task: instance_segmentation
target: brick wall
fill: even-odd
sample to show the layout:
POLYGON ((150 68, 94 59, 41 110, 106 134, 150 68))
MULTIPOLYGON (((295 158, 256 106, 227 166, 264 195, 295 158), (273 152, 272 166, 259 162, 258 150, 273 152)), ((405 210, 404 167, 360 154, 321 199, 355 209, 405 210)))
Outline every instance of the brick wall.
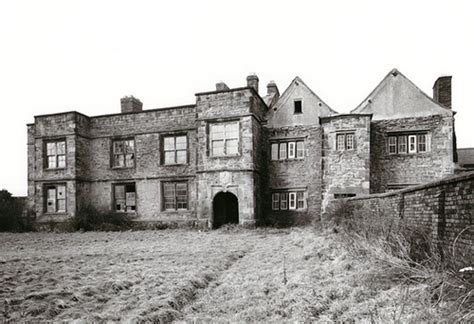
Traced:
POLYGON ((405 225, 409 228, 420 228, 428 231, 435 241, 450 244, 457 238, 456 246, 472 258, 474 254, 474 172, 448 178, 427 184, 404 189, 388 193, 370 195, 363 197, 356 197, 347 199, 348 204, 354 207, 354 216, 361 219, 362 223, 367 224, 383 223, 388 227, 395 227, 405 225), (464 230, 463 235, 458 236, 464 230))

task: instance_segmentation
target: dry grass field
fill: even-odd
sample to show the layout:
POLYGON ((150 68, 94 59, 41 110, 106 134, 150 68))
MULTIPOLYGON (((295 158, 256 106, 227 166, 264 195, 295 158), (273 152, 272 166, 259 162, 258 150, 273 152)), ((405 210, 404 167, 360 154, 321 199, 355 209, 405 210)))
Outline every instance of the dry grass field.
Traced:
POLYGON ((424 284, 396 285, 387 281, 374 264, 352 257, 338 241, 336 234, 325 233, 309 228, 292 229, 222 230, 204 232, 177 230, 112 232, 61 233, 0 233, 0 321, 72 321, 81 322, 120 321, 124 322, 215 321, 349 321, 376 322, 411 321, 416 322, 442 319, 426 298, 424 284))

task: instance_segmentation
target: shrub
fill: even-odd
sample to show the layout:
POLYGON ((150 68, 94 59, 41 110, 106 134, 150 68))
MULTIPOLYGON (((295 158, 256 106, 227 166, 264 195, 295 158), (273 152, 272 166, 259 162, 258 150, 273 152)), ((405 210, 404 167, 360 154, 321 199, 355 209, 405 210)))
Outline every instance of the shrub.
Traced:
POLYGON ((110 231, 115 231, 126 230, 131 228, 131 218, 127 213, 107 212, 99 211, 94 207, 90 205, 84 205, 78 209, 75 216, 72 220, 72 226, 74 230, 95 231, 101 230, 110 231))
POLYGON ((22 201, 13 197, 11 193, 6 190, 0 190, 0 231, 20 231, 25 229, 26 225, 25 221, 22 217, 24 207, 22 201))

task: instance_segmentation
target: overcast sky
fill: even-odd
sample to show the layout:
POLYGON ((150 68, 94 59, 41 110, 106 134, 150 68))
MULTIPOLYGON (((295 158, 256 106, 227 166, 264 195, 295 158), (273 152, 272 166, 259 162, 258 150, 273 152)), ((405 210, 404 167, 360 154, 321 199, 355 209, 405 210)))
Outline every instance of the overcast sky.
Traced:
POLYGON ((2 0, 0 4, 0 72, 1 114, 0 123, 0 189, 4 187, 16 195, 26 195, 27 173, 26 142, 26 123, 32 123, 35 115, 75 110, 90 116, 120 112, 120 97, 132 94, 142 100, 146 109, 195 103, 194 93, 213 90, 217 81, 223 80, 231 87, 245 86, 245 76, 253 71, 259 76, 261 93, 266 91, 266 83, 275 79, 281 93, 297 75, 337 112, 347 112, 357 106, 392 68, 397 68, 431 97, 434 80, 441 75, 453 75, 453 108, 456 112, 456 128, 459 147, 474 147, 473 125, 474 115, 474 25, 472 1, 241 1, 130 1, 2 0))

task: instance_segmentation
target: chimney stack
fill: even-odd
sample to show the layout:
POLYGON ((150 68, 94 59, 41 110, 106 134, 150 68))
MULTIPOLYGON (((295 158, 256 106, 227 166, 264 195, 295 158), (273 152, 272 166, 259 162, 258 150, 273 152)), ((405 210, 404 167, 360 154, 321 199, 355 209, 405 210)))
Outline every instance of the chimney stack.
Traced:
POLYGON ((442 76, 437 79, 434 84, 433 89, 433 99, 442 105, 448 108, 452 108, 451 86, 451 82, 452 76, 442 76))
POLYGON ((277 86, 275 82, 275 81, 271 80, 267 85, 267 96, 269 96, 275 94, 276 97, 279 97, 279 91, 277 86))
POLYGON ((247 86, 253 88, 258 94, 259 86, 259 80, 258 76, 254 73, 252 73, 246 78, 247 82, 247 86))
POLYGON ((142 111, 143 104, 142 103, 139 99, 134 97, 130 95, 131 96, 126 96, 120 99, 121 105, 121 113, 125 113, 136 112, 142 111))
POLYGON ((229 87, 222 81, 218 81, 220 82, 216 83, 216 91, 220 91, 229 90, 229 87))

